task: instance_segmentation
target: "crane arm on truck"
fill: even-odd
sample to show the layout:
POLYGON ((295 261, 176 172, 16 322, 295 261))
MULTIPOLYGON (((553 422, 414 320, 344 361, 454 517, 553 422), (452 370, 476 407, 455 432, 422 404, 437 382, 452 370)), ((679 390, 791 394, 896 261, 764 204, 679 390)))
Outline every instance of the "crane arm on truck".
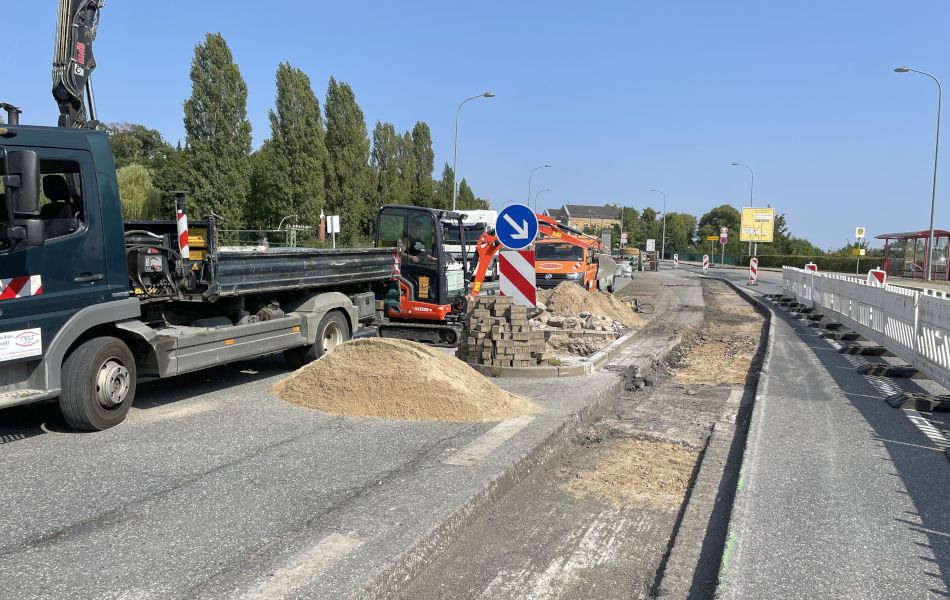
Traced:
POLYGON ((90 76, 97 65, 91 48, 98 28, 100 11, 105 4, 104 0, 60 0, 52 73, 53 88, 52 92, 60 110, 59 127, 94 128, 98 125, 90 76))

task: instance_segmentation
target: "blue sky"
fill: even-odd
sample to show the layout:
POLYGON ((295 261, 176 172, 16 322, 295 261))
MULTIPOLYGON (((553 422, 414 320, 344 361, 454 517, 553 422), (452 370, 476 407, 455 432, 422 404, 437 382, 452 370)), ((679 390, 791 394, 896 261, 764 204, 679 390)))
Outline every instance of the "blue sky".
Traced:
MULTIPOLYGON (((950 87, 950 4, 944 1, 680 2, 352 2, 206 0, 166 5, 110 0, 105 8, 95 50, 99 67, 94 77, 100 119, 142 123, 160 130, 172 143, 183 136, 182 103, 190 92, 188 72, 193 49, 207 30, 224 34, 249 85, 248 107, 256 146, 270 134, 266 115, 274 100, 274 69, 284 60, 308 72, 321 100, 330 74, 351 84, 371 128, 378 119, 408 130, 419 119, 432 126, 438 173, 444 161, 451 162, 455 108, 461 99, 490 89, 498 97, 466 104, 462 116, 458 172, 497 207, 526 198, 530 168, 548 162, 554 167, 535 173, 534 190, 552 188, 541 196, 540 205, 619 203, 637 207, 659 204, 658 187, 668 195, 668 209, 699 214, 722 202, 740 206, 748 202, 749 172, 729 164, 742 161, 756 169, 755 204, 771 204, 787 215, 793 232, 825 247, 842 246, 860 224, 872 235, 928 226, 937 90, 930 79, 914 74, 895 75, 892 68, 904 64, 933 73, 950 87)), ((32 0, 8 3, 0 57, 4 83, 0 98, 25 108, 24 123, 56 124, 56 109, 48 89, 57 2, 32 0)), ((936 226, 950 229, 950 170, 942 160, 936 226)))

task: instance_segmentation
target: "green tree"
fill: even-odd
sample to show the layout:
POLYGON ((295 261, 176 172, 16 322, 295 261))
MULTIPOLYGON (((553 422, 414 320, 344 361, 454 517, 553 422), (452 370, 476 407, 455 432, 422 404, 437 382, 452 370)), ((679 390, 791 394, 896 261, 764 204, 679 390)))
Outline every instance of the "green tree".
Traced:
POLYGON ((407 167, 405 143, 405 138, 397 134, 394 126, 390 123, 377 122, 374 129, 371 158, 377 204, 410 204, 409 178, 404 175, 404 171, 407 167))
POLYGON ((446 210, 451 209, 454 180, 454 172, 447 162, 445 163, 441 178, 435 186, 434 193, 432 199, 431 206, 435 208, 446 210))
POLYGON ((326 144, 328 152, 327 175, 327 203, 330 214, 339 214, 341 219, 342 237, 348 243, 370 236, 374 228, 375 208, 370 197, 371 177, 369 164, 370 146, 363 114, 349 85, 344 82, 337 82, 332 76, 329 81, 325 105, 326 121, 326 144))
POLYGON ((457 195, 457 210, 481 210, 490 208, 490 204, 486 200, 477 198, 464 177, 459 183, 459 187, 457 195))
POLYGON ((695 233, 697 225, 697 220, 695 216, 685 213, 670 212, 667 214, 666 229, 667 235, 666 248, 667 252, 684 252, 690 248, 695 242, 695 233))
POLYGON ((153 185, 151 176, 148 169, 142 165, 136 164, 130 164, 118 169, 116 173, 124 216, 128 220, 144 220, 160 218, 160 210, 161 194, 153 185))
POLYGON ((164 159, 154 161, 150 169, 154 187, 161 193, 160 214, 162 218, 169 219, 175 214, 175 201, 170 192, 182 190, 188 192, 189 188, 190 177, 189 172, 189 161, 186 150, 179 148, 173 148, 164 159))
POLYGON ((698 224, 698 234, 702 242, 709 236, 719 236, 720 228, 724 226, 728 228, 729 243, 725 249, 726 253, 738 253, 747 250, 747 243, 739 241, 741 214, 734 206, 724 204, 710 210, 701 217, 698 224))
POLYGON ((236 229, 242 226, 245 207, 250 188, 251 125, 247 118, 247 87, 223 37, 216 33, 207 33, 204 43, 196 46, 191 68, 192 95, 184 104, 184 122, 188 149, 189 181, 193 215, 200 216, 213 212, 223 218, 225 228, 236 229))
POLYGON ((413 205, 428 206, 432 205, 434 186, 433 176, 434 166, 434 155, 430 127, 425 123, 420 121, 414 126, 411 134, 413 163, 411 190, 411 196, 413 205))
POLYGON ((317 228, 320 220, 319 216, 326 203, 326 172, 328 157, 321 109, 308 76, 288 63, 281 63, 277 69, 275 108, 269 112, 271 137, 254 160, 255 177, 263 177, 263 181, 253 184, 253 210, 260 225, 275 226, 286 216, 295 215, 301 223, 317 228), (265 164, 265 160, 273 161, 270 165, 265 164), (270 199, 261 194, 270 194, 270 199))
POLYGON ((147 128, 143 125, 131 123, 109 123, 102 128, 109 136, 117 169, 132 164, 138 164, 154 170, 157 165, 166 160, 174 150, 164 139, 159 131, 147 128))

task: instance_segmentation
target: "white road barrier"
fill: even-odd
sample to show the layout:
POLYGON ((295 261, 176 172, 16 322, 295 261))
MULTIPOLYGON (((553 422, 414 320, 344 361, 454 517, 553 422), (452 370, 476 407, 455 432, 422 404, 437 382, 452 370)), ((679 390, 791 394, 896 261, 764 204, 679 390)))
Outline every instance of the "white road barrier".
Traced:
POLYGON ((916 290, 890 285, 870 285, 865 281, 841 275, 824 274, 791 267, 783 267, 783 296, 795 298, 801 304, 812 307, 827 317, 834 319, 863 336, 883 346, 915 367, 923 374, 950 389, 950 300, 945 293, 929 290, 916 290))

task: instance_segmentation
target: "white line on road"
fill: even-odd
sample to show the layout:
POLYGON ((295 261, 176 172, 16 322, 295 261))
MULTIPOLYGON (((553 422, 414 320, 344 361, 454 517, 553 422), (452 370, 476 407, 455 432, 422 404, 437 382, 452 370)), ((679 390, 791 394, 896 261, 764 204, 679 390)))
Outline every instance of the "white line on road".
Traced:
POLYGON ((266 580, 260 582, 252 589, 243 595, 244 600, 271 600, 284 598, 320 577, 329 567, 363 543, 359 538, 335 533, 326 536, 310 548, 292 557, 282 566, 268 576, 266 580))
POLYGON ((493 451, 528 425, 535 417, 530 415, 526 415, 503 421, 448 458, 442 463, 462 466, 472 466, 480 461, 493 451))

